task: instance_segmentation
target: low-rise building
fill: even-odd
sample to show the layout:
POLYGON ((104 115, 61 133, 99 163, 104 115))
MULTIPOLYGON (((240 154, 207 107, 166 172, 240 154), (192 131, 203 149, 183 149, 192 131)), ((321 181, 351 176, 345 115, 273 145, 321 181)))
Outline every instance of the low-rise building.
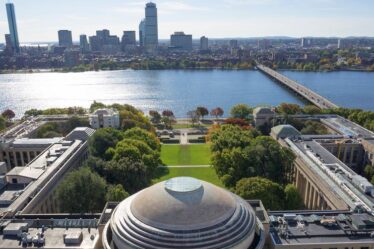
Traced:
POLYGON ((88 155, 88 140, 95 130, 88 128, 76 128, 63 139, 51 145, 25 167, 15 167, 5 175, 4 183, 0 191, 0 216, 19 213, 48 213, 59 212, 59 204, 55 194, 55 190, 66 174, 71 170, 80 166, 88 155))
POLYGON ((98 109, 93 113, 89 115, 90 126, 95 129, 104 128, 120 128, 120 118, 119 113, 117 110, 111 109, 98 109))
POLYGON ((331 249, 335 248, 348 249, 374 249, 373 239, 374 223, 374 217, 366 213, 355 213, 348 211, 308 211, 290 212, 280 211, 278 212, 269 212, 270 226, 269 236, 270 248, 275 249, 331 249))
POLYGON ((274 120, 275 116, 275 112, 269 107, 257 107, 253 110, 253 114, 255 126, 256 128, 260 127, 264 125, 269 125, 271 128, 272 121, 274 120))

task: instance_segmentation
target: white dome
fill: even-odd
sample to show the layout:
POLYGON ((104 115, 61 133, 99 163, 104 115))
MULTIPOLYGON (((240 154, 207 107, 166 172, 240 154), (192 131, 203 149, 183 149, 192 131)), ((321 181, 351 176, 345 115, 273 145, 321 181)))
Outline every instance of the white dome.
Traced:
POLYGON ((239 197, 223 189, 209 183, 188 177, 179 177, 151 186, 128 198, 119 204, 113 213, 109 224, 112 235, 112 241, 116 248, 148 248, 152 249, 163 248, 183 249, 202 248, 233 248, 248 249, 252 243, 255 233, 256 218, 254 212, 248 203, 239 197))

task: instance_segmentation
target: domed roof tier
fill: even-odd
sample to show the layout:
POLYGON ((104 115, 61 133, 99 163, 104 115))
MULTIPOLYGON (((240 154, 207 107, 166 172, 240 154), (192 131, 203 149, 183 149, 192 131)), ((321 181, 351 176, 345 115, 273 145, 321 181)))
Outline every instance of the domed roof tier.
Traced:
POLYGON ((235 198, 230 193, 211 184, 201 182, 195 179, 186 177, 181 177, 172 179, 164 183, 160 183, 139 193, 132 202, 131 206, 131 210, 134 216, 142 222, 157 228, 164 229, 186 230, 203 228, 220 222, 231 216, 235 211, 236 205, 235 198))
MULTIPOLYGON (((224 248, 247 249, 252 244, 255 234, 256 218, 253 210, 248 203, 239 197, 225 190, 203 181, 187 177, 179 177, 152 186, 126 199, 117 206, 112 215, 109 225, 111 239, 116 248, 143 248, 156 249, 160 248, 181 249, 191 249, 195 248, 218 249, 224 248)), ((108 240, 104 236, 104 241, 108 240)))

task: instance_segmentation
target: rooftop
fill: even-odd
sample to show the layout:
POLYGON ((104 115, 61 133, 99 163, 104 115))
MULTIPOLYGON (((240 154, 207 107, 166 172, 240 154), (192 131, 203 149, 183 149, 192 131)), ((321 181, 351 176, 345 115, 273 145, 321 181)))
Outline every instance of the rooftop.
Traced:
POLYGON ((278 245, 288 245, 325 244, 337 245, 341 243, 367 243, 371 245, 374 243, 374 239, 371 235, 374 231, 374 217, 365 213, 361 214, 355 214, 351 212, 341 211, 301 211, 296 213, 286 212, 269 212, 270 224, 270 236, 273 244, 278 245))
POLYGON ((82 214, 79 219, 72 217, 69 215, 50 216, 53 218, 48 218, 41 216, 35 216, 23 218, 17 218, 9 220, 0 220, 0 248, 9 249, 31 247, 40 247, 54 249, 61 249, 65 248, 78 249, 83 248, 88 249, 92 249, 96 248, 99 241, 99 231, 97 227, 97 219, 90 217, 86 217, 82 214), (37 241, 32 242, 34 238, 38 238, 38 233, 40 238, 44 238, 44 244, 38 244, 37 241), (30 238, 29 243, 27 243, 28 238, 30 238))

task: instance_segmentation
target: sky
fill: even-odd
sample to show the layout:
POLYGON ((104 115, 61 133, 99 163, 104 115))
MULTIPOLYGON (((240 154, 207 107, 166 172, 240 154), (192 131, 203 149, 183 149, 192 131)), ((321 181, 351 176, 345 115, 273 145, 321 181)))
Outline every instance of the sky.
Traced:
MULTIPOLYGON (((204 35, 211 38, 238 38, 272 36, 289 36, 294 37, 315 36, 336 36, 340 37, 355 36, 374 36, 374 0, 154 0, 158 9, 159 35, 160 39, 168 39, 173 32, 180 31, 190 34, 196 39, 204 35)), ((137 0, 12 0, 15 5, 19 36, 21 42, 28 42, 57 41, 57 30, 62 29, 72 30, 74 40, 78 40, 80 34, 94 35, 95 30, 107 28, 114 34, 120 36, 124 30, 138 30, 138 24, 144 16, 144 6, 147 1, 137 0)), ((6 15, 5 0, 0 0, 0 42, 4 42, 4 34, 9 32, 6 15)))

